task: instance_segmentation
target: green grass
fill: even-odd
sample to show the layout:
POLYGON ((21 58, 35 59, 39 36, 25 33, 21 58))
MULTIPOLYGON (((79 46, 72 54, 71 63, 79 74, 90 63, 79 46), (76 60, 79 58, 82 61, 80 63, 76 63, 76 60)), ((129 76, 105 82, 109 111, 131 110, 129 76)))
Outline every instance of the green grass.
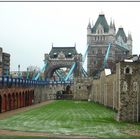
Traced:
POLYGON ((12 116, 3 120, 0 120, 0 129, 16 130, 25 131, 29 131, 46 132, 51 134, 70 135, 79 135, 92 136, 96 138, 140 138, 140 137, 132 136, 128 135, 126 132, 130 130, 140 130, 140 125, 138 122, 137 124, 131 123, 121 122, 117 122, 114 118, 116 114, 111 109, 107 109, 107 108, 101 105, 93 103, 94 102, 78 101, 68 101, 62 100, 64 101, 56 101, 50 104, 34 109, 12 116))

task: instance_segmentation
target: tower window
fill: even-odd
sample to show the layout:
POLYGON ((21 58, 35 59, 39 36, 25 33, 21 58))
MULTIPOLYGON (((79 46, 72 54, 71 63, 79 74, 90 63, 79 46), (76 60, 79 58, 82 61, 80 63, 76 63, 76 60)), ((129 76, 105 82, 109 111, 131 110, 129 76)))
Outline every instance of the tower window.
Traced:
POLYGON ((68 53, 68 57, 72 57, 72 53, 68 53))
POLYGON ((132 74, 132 68, 128 66, 124 68, 124 74, 132 74))
POLYGON ((57 57, 57 53, 53 53, 53 57, 56 58, 57 57))
POLYGON ((126 74, 129 74, 130 72, 130 70, 128 66, 125 71, 126 71, 126 74))

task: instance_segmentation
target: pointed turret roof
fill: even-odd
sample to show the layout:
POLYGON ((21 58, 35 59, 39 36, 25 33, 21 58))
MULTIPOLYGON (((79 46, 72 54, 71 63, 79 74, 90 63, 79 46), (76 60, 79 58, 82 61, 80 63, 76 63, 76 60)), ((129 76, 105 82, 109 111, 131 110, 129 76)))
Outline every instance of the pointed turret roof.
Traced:
POLYGON ((96 30, 99 24, 101 24, 103 26, 104 30, 104 32, 108 32, 109 30, 109 26, 106 19, 104 14, 100 14, 95 24, 92 29, 92 32, 95 33, 96 33, 96 30))
POLYGON ((115 23, 113 19, 113 27, 116 31, 115 23))
POLYGON ((90 28, 91 30, 91 24, 89 20, 89 22, 87 28, 90 28))
POLYGON ((122 27, 121 26, 118 30, 117 35, 116 33, 116 37, 117 39, 120 35, 125 43, 127 41, 127 39, 126 35, 122 27))
POLYGON ((112 19, 110 22, 110 27, 113 28, 112 19))
POLYGON ((128 40, 131 40, 132 42, 132 37, 130 33, 128 35, 128 40))

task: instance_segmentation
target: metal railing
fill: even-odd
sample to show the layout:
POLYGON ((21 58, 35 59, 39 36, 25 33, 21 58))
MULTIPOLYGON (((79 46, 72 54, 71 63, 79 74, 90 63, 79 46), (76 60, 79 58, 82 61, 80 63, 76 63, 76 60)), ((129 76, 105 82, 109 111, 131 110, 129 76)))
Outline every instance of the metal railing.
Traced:
POLYGON ((38 80, 39 81, 35 80, 30 80, 19 78, 15 78, 4 76, 0 76, 0 87, 4 87, 9 86, 7 87, 12 86, 40 86, 51 85, 55 85, 60 84, 65 85, 70 84, 70 85, 74 83, 73 81, 56 81, 46 80, 48 81, 38 80))

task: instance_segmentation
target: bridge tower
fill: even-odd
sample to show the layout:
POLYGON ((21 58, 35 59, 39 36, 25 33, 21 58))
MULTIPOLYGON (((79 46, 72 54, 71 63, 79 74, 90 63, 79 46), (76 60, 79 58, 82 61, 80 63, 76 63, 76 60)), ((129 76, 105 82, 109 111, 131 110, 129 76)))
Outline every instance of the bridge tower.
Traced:
POLYGON ((87 44, 89 45, 87 59, 87 71, 89 76, 93 76, 96 75, 97 72, 102 70, 103 68, 104 59, 107 52, 107 50, 109 43, 111 43, 111 47, 108 58, 107 63, 109 68, 114 72, 116 69, 116 63, 122 60, 123 60, 129 56, 132 55, 132 37, 129 33, 128 38, 126 35, 123 28, 121 26, 118 30, 116 34, 116 31, 115 22, 111 20, 109 25, 104 14, 102 13, 103 14, 99 14, 98 18, 94 25, 91 25, 90 21, 87 28, 87 44))
POLYGON ((75 77, 77 77, 81 75, 82 60, 82 56, 80 53, 79 55, 76 49, 76 46, 72 47, 56 47, 52 46, 52 48, 49 54, 45 54, 45 57, 44 62, 47 63, 47 66, 44 72, 44 74, 45 80, 46 78, 51 79, 55 71, 61 68, 67 68, 71 69, 71 68, 74 64, 73 75, 75 77))

